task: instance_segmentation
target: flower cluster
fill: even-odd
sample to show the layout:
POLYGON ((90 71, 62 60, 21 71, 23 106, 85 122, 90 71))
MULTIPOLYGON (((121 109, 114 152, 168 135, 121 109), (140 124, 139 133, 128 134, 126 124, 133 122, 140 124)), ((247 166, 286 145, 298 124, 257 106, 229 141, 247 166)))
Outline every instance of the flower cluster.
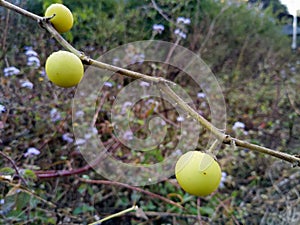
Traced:
MULTIPOLYGON (((145 56, 143 52, 138 48, 134 47, 133 45, 129 44, 127 48, 125 50, 126 54, 124 58, 120 61, 123 63, 125 63, 126 67, 127 65, 136 64, 134 63, 142 64, 144 62, 145 56)), ((115 59, 112 60, 115 61, 115 59)))
POLYGON ((72 134, 70 133, 66 133, 62 135, 62 140, 67 142, 68 143, 73 143, 74 139, 72 138, 72 134))
POLYGON ((237 132, 241 132, 245 135, 246 135, 249 133, 245 130, 246 126, 243 122, 236 121, 238 122, 235 122, 232 128, 233 131, 237 132))
MULTIPOLYGON (((35 52, 30 46, 26 46, 24 47, 25 51, 25 55, 27 56, 27 66, 33 67, 36 69, 40 68, 41 65, 38 56, 37 52, 35 52)), ((4 67, 3 73, 4 71, 4 76, 7 77, 16 75, 20 75, 22 74, 20 70, 14 66, 10 66, 5 68, 4 67)), ((20 86, 23 88, 33 89, 34 84, 27 79, 23 79, 18 82, 20 82, 20 86)), ((41 75, 43 75, 44 71, 43 72, 42 70, 41 75)))
POLYGON ((37 149, 33 147, 29 147, 31 148, 28 148, 26 152, 24 153, 24 157, 27 158, 27 157, 31 158, 40 154, 40 151, 37 149))
POLYGON ((4 105, 0 104, 0 114, 6 112, 6 107, 4 105))
POLYGON ((225 186, 226 179, 227 177, 227 173, 226 172, 222 172, 221 175, 221 179, 219 187, 222 188, 226 187, 225 186))
POLYGON ((133 140, 134 136, 132 131, 130 130, 126 130, 128 131, 125 131, 122 138, 125 140, 129 140, 127 141, 133 140))
POLYGON ((150 83, 143 81, 141 81, 140 84, 141 87, 149 87, 150 85, 150 83))
MULTIPOLYGON (((76 138, 75 143, 76 146, 78 146, 86 144, 87 141, 96 135, 98 135, 98 131, 94 126, 92 129, 91 127, 89 132, 85 134, 83 138, 76 138)), ((63 138, 65 138, 62 140, 69 142, 67 143, 71 143, 71 138, 73 143, 73 139, 69 136, 71 135, 67 133, 63 138), (68 135, 68 139, 67 137, 68 135)))
POLYGON ((27 66, 32 66, 36 68, 39 68, 40 66, 40 60, 39 60, 37 52, 36 52, 31 48, 33 47, 26 46, 25 49, 25 54, 27 57, 27 66))
POLYGON ((182 29, 177 28, 176 30, 175 28, 174 34, 181 38, 186 39, 187 36, 186 33, 181 30, 182 29))
POLYGON ((152 26, 154 32, 161 34, 164 30, 164 25, 160 24, 154 24, 153 27, 152 26))
POLYGON ((103 86, 110 88, 113 87, 113 83, 111 82, 105 81, 107 82, 104 82, 103 86))
POLYGON ((202 92, 198 92, 200 93, 197 93, 197 98, 205 98, 206 96, 206 94, 202 92))
POLYGON ((234 131, 238 129, 245 129, 245 124, 241 122, 237 121, 238 122, 235 122, 232 128, 234 131))
POLYGON ((17 68, 13 66, 9 67, 4 68, 3 73, 4 71, 4 76, 6 77, 20 74, 20 70, 17 68))
POLYGON ((33 89, 33 85, 34 87, 33 83, 28 80, 22 80, 20 81, 21 87, 31 89, 33 89))
POLYGON ((182 25, 185 26, 185 25, 189 25, 191 22, 190 18, 180 17, 178 17, 176 21, 177 25, 181 28, 177 28, 174 30, 174 34, 178 37, 181 38, 186 39, 187 35, 185 31, 184 32, 185 28, 184 30, 185 27, 182 27, 182 25))
POLYGON ((57 108, 52 108, 52 110, 50 112, 50 118, 52 122, 56 122, 61 120, 61 115, 59 111, 58 112, 57 108))
POLYGON ((182 122, 186 119, 182 116, 178 116, 176 120, 179 122, 182 122))
POLYGON ((190 18, 180 17, 178 17, 176 22, 179 24, 182 23, 188 25, 191 23, 191 22, 190 18))

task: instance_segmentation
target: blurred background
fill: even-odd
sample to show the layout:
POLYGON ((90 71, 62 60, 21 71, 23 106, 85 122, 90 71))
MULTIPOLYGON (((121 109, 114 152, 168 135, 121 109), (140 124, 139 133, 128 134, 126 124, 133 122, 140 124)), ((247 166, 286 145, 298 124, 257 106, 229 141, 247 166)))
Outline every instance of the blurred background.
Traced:
MULTIPOLYGON (((173 176, 155 185, 146 186, 141 188, 179 203, 183 209, 137 190, 110 184, 87 184, 78 178, 104 179, 88 167, 77 147, 86 140, 75 140, 72 131, 72 101, 76 88, 64 89, 56 87, 48 81, 44 69, 46 59, 53 52, 63 48, 35 21, 0 7, 0 150, 11 158, 20 170, 27 183, 27 187, 40 197, 57 204, 57 208, 52 208, 33 194, 18 190, 18 176, 7 158, 0 156, 0 224, 86 224, 137 204, 141 210, 108 221, 104 224, 300 224, 299 196, 300 178, 299 169, 269 156, 230 146, 222 146, 216 155, 223 171, 221 186, 214 194, 200 199, 182 192, 173 176), (60 177, 55 171, 75 171, 68 176, 60 177)), ((227 108, 227 133, 243 140, 292 154, 299 154, 300 144, 300 102, 299 92, 300 86, 299 31, 295 20, 299 14, 294 6, 290 7, 277 0, 151 0, 146 1, 130 0, 107 0, 95 1, 63 0, 59 1, 43 0, 9 1, 41 16, 47 7, 54 2, 64 3, 74 14, 74 28, 63 35, 71 44, 93 58, 97 58, 107 51, 123 44, 143 40, 161 40, 179 44, 198 54, 211 69, 222 88, 227 108)), ((162 149, 136 155, 124 146, 114 145, 114 157, 123 162, 150 164, 161 161, 172 152, 172 144, 176 138, 176 126, 181 122, 174 111, 161 103, 155 110, 153 102, 141 101, 136 106, 133 114, 135 127, 134 135, 145 135, 143 121, 153 114, 164 115, 168 120, 170 134, 162 149)), ((110 146, 114 137, 109 111, 120 88, 130 83, 133 79, 117 76, 106 84, 105 90, 99 100, 103 105, 95 123, 100 139, 110 146)), ((186 80, 174 69, 165 76, 182 86, 192 97, 199 113, 209 119, 211 114, 203 92, 194 93, 192 81, 186 80)), ((139 67, 134 63, 129 69, 150 73, 164 69, 150 64, 139 67)), ((205 150, 208 133, 204 130, 199 138, 198 149, 205 150)), ((134 57, 141 57, 135 49, 128 49, 134 57)))

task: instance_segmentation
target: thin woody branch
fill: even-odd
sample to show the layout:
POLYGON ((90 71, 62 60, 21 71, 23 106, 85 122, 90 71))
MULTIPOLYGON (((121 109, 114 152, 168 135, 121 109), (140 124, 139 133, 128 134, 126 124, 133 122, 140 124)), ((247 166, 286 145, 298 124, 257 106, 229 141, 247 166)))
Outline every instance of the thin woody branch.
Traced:
POLYGON ((34 20, 41 24, 65 49, 73 53, 81 59, 85 63, 89 65, 115 72, 120 74, 126 76, 136 79, 142 79, 149 82, 157 84, 170 97, 175 100, 180 107, 184 110, 192 117, 198 121, 201 125, 214 134, 217 139, 225 144, 231 144, 233 143, 237 146, 243 147, 254 151, 270 155, 277 158, 284 160, 291 163, 296 166, 300 166, 300 158, 292 155, 267 148, 234 138, 227 135, 214 126, 191 107, 178 96, 176 94, 170 87, 169 84, 176 85, 176 84, 161 77, 155 77, 136 72, 115 66, 91 59, 82 52, 81 52, 76 49, 61 36, 54 28, 49 21, 49 18, 41 17, 34 14, 25 10, 6 1, 0 0, 0 6, 7 8, 21 14, 34 20))
POLYGON ((0 0, 0 6, 1 6, 14 11, 20 14, 30 18, 37 21, 38 22, 42 19, 44 18, 42 17, 41 17, 35 14, 21 8, 15 5, 3 0, 0 0))
POLYGON ((152 197, 152 198, 156 198, 161 200, 167 203, 175 206, 182 209, 183 207, 181 204, 173 201, 160 195, 156 194, 138 187, 129 185, 124 183, 116 182, 118 181, 102 180, 94 180, 88 179, 78 178, 79 181, 85 183, 103 185, 111 185, 118 186, 124 188, 131 189, 131 190, 139 192, 152 197))

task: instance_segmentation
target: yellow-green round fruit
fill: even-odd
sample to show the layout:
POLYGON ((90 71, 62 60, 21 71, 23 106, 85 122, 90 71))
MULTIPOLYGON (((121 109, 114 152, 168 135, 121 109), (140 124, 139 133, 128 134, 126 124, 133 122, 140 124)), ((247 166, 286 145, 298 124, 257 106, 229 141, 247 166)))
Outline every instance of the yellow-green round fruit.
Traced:
POLYGON ((176 178, 178 182, 182 189, 190 194, 197 196, 205 196, 210 194, 217 189, 220 183, 221 179, 221 169, 218 163, 208 154, 197 151, 189 151, 181 156, 177 162, 175 168, 175 172, 176 178))
POLYGON ((45 17, 50 17, 54 15, 55 13, 55 16, 54 17, 50 19, 50 21, 53 25, 56 30, 60 33, 64 33, 68 31, 72 28, 73 24, 73 16, 71 12, 65 5, 57 3, 53 4, 52 4, 46 9, 45 13, 45 17))
POLYGON ((74 54, 70 52, 66 51, 60 51, 52 53, 48 58, 47 58, 45 66, 46 73, 50 81, 57 85, 61 87, 71 87, 77 85, 81 80, 83 76, 84 72, 84 68, 82 63, 80 59, 74 54))

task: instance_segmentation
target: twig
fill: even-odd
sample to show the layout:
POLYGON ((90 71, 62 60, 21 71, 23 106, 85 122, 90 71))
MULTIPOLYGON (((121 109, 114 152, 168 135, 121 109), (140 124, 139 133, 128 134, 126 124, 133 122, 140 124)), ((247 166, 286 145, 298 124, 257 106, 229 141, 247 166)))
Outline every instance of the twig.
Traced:
POLYGON ((172 213, 170 212, 162 212, 148 211, 144 211, 144 212, 146 216, 157 217, 173 217, 186 218, 197 219, 197 215, 189 214, 172 213))
POLYGON ((91 127, 94 127, 96 123, 98 116, 99 113, 105 101, 105 100, 107 97, 109 93, 110 92, 105 92, 102 97, 99 103, 96 111, 93 118, 91 125, 91 127))
MULTIPOLYGON (((90 65, 100 68, 112 71, 136 79, 140 79, 157 84, 158 84, 161 89, 165 90, 166 94, 175 100, 180 107, 184 110, 192 117, 198 121, 204 127, 215 135, 217 139, 221 141, 225 144, 230 144, 234 141, 237 146, 248 148, 248 149, 273 156, 289 162, 296 166, 300 166, 300 158, 292 155, 256 145, 243 141, 233 138, 225 134, 215 127, 180 98, 167 84, 177 85, 176 84, 161 77, 154 77, 140 73, 125 69, 101 62, 97 61, 86 56, 81 52, 76 49, 70 44, 56 31, 47 18, 42 17, 38 16, 19 7, 7 2, 3 0, 0 0, 0 6, 2 6, 15 11, 36 21, 41 24, 45 29, 49 31, 58 42, 66 49, 70 51, 76 55, 84 62, 90 65)), ((219 14, 221 14, 227 8, 223 8, 219 14)))
POLYGON ((270 155, 283 160, 289 162, 293 164, 293 166, 300 166, 300 158, 296 156, 286 153, 277 151, 261 146, 253 144, 251 144, 251 143, 227 136, 223 143, 228 144, 233 141, 235 142, 236 146, 247 148, 247 149, 262 153, 270 155))
POLYGON ((176 24, 173 20, 166 15, 163 11, 157 4, 154 0, 151 0, 152 3, 154 8, 164 19, 173 24, 176 24))
POLYGON ((88 64, 99 68, 108 70, 114 72, 136 79, 141 79, 145 81, 156 83, 164 82, 176 85, 176 84, 161 77, 154 77, 137 72, 132 71, 127 69, 125 69, 115 66, 101 62, 98 61, 90 58, 88 57, 84 57, 86 58, 83 58, 88 64))
POLYGON ((10 9, 19 13, 20 14, 35 20, 38 21, 42 19, 44 17, 41 17, 35 14, 21 8, 4 0, 0 0, 0 6, 2 6, 6 8, 10 9))
POLYGON ((2 49, 2 55, 0 56, 1 60, 6 54, 7 50, 6 44, 8 31, 9 25, 10 13, 11 12, 7 10, 7 13, 5 22, 5 26, 2 36, 2 41, 1 45, 2 49))
POLYGON ((151 0, 151 2, 153 6, 154 9, 167 21, 171 24, 172 24, 176 27, 184 30, 185 29, 184 25, 181 24, 176 22, 172 19, 168 17, 158 5, 155 1, 156 0, 151 0))
POLYGON ((169 64, 170 59, 176 47, 179 43, 181 39, 181 37, 177 37, 176 41, 168 53, 168 54, 164 63, 165 65, 169 64))
POLYGON ((55 170, 45 171, 35 171, 36 176, 41 179, 49 178, 62 177, 74 175, 81 174, 91 169, 92 167, 92 165, 88 164, 83 167, 77 169, 67 170, 63 170, 59 171, 55 170))
POLYGON ((216 137, 222 141, 226 138, 226 134, 222 133, 220 130, 215 127, 207 120, 203 117, 190 106, 179 97, 167 84, 161 83, 159 85, 158 83, 159 87, 160 88, 174 100, 178 105, 179 106, 192 117, 195 119, 202 125, 207 129, 213 133, 216 137))
POLYGON ((219 140, 215 140, 207 151, 209 153, 213 154, 213 153, 216 149, 220 143, 219 144, 219 140))
POLYGON ((299 114, 300 116, 300 111, 296 106, 294 98, 290 95, 292 95, 291 93, 293 89, 290 87, 289 86, 286 90, 288 99, 292 107, 298 116, 299 114))
POLYGON ((210 25, 208 31, 204 40, 203 40, 201 45, 199 51, 198 51, 200 55, 204 48, 207 42, 211 36, 212 35, 215 24, 219 16, 221 16, 223 12, 227 10, 230 7, 226 6, 224 7, 222 7, 222 8, 218 14, 213 20, 210 25))
POLYGON ((157 194, 151 192, 138 187, 133 186, 115 181, 105 180, 95 180, 79 178, 79 182, 80 181, 84 183, 95 184, 112 185, 122 187, 133 190, 134 191, 140 192, 149 196, 153 198, 156 198, 161 200, 167 203, 175 206, 179 208, 183 209, 183 206, 169 199, 157 194))
POLYGON ((26 181, 20 173, 18 168, 14 161, 14 160, 11 159, 11 158, 1 151, 0 150, 0 155, 6 159, 11 163, 13 167, 16 172, 16 173, 24 184, 27 186, 28 186, 27 182, 26 181))
POLYGON ((134 205, 132 207, 119 212, 108 216, 100 220, 89 224, 90 225, 94 225, 101 224, 103 222, 113 218, 116 217, 120 216, 127 213, 138 209, 138 206, 134 205))
MULTIPOLYGON (((36 176, 41 179, 52 178, 59 177, 63 177, 68 176, 81 174, 89 170, 95 166, 99 164, 99 162, 102 158, 101 154, 96 160, 91 163, 86 165, 82 167, 77 169, 67 170, 57 170, 39 171, 35 171, 36 176)), ((114 151, 120 146, 120 142, 117 142, 114 146, 114 143, 111 144, 112 147, 111 147, 110 151, 114 151)))
POLYGON ((200 209, 201 205, 201 200, 199 196, 197 199, 197 217, 199 224, 200 225, 202 225, 201 213, 200 209))
POLYGON ((49 21, 49 18, 41 17, 30 12, 26 10, 12 4, 4 0, 0 0, 0 6, 10 9, 14 11, 30 18, 36 21, 52 35, 54 39, 56 39, 58 43, 67 50, 73 53, 77 56, 84 62, 89 65, 95 66, 96 67, 114 72, 136 79, 141 79, 146 81, 155 83, 164 82, 169 83, 175 85, 174 83, 165 79, 161 77, 154 77, 140 73, 125 69, 118 67, 92 59, 84 54, 83 52, 77 50, 60 35, 55 29, 49 21))
POLYGON ((48 205, 53 208, 56 208, 56 205, 53 203, 42 198, 36 194, 32 191, 28 189, 27 188, 22 186, 19 184, 15 184, 13 183, 9 180, 7 180, 2 178, 1 177, 0 182, 3 182, 13 187, 14 189, 19 190, 30 195, 35 197, 37 199, 48 205))
MULTIPOLYGON (((217 197, 216 198, 219 202, 219 206, 216 208, 218 209, 221 205, 227 213, 230 214, 230 210, 228 208, 224 203, 222 200, 217 197)), ((231 215, 231 217, 233 221, 235 224, 236 225, 240 225, 240 224, 234 215, 231 215)), ((230 198, 228 199, 229 201, 230 203, 230 198)), ((216 210, 216 214, 217 212, 218 210, 216 210)))

